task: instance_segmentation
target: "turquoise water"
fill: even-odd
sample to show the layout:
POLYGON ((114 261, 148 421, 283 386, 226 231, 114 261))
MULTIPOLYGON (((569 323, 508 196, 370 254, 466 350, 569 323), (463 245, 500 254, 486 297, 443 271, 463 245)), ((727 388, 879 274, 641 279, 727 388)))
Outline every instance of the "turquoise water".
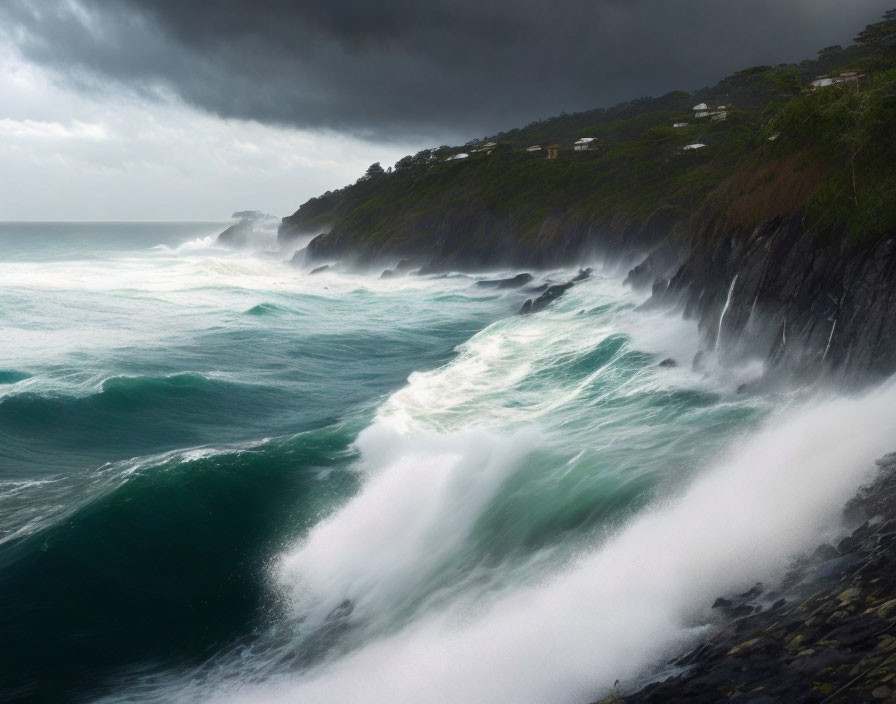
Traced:
MULTIPOLYGON (((734 392, 756 367, 698 375, 689 370, 697 339, 694 325, 674 314, 638 311, 641 299, 608 270, 580 283, 543 314, 515 316, 526 293, 482 289, 468 276, 387 279, 336 271, 311 276, 286 264, 272 242, 237 252, 213 245, 219 223, 111 224, 0 224, 0 663, 0 699, 43 701, 590 701, 619 679, 634 683, 697 633, 708 618, 705 599, 784 569, 789 558, 835 527, 836 509, 867 475, 869 459, 888 449, 892 392, 862 400, 810 399, 792 393, 758 397, 734 392), (848 441, 820 451, 804 439, 856 422, 848 441), (818 472, 836 461, 855 469, 818 472), (657 365, 668 356, 681 362, 675 369, 657 365), (860 422, 875 403, 875 423, 860 422)), ((539 274, 561 281, 570 271, 539 274)))

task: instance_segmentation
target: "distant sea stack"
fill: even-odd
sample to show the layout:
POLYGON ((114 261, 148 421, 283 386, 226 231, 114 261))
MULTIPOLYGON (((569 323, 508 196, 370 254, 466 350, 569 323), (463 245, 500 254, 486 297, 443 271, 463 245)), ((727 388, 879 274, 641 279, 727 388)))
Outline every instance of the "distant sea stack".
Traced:
POLYGON ((276 216, 253 210, 254 211, 240 211, 233 213, 232 218, 237 221, 218 235, 216 242, 231 247, 246 247, 263 239, 272 240, 274 234, 279 226, 280 219, 276 216))

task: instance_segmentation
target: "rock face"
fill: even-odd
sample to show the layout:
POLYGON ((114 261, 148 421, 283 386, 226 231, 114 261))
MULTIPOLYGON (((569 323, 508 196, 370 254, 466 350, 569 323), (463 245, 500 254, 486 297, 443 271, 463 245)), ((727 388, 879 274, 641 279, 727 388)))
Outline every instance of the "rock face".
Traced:
MULTIPOLYGON (((542 220, 532 240, 523 240, 519 235, 521 224, 512 213, 498 214, 491 211, 469 213, 449 210, 416 220, 394 235, 382 240, 368 238, 347 223, 339 225, 313 238, 307 246, 308 261, 346 261, 367 265, 375 263, 389 265, 400 258, 412 261, 427 274, 510 266, 546 268, 565 266, 597 254, 608 261, 629 262, 653 250, 664 238, 673 224, 665 213, 634 222, 622 214, 608 221, 594 222, 570 215, 549 215, 542 220)), ((278 235, 281 245, 287 245, 313 225, 303 225, 297 214, 283 219, 278 235)))
POLYGON ((768 592, 760 584, 744 594, 719 598, 712 608, 721 616, 715 630, 691 652, 669 663, 670 676, 632 693, 619 693, 601 700, 601 704, 715 704, 722 702, 750 704, 849 704, 859 702, 896 702, 896 496, 896 454, 880 459, 882 477, 847 506, 847 516, 865 522, 836 546, 823 545, 800 562, 777 591, 768 592))
MULTIPOLYGON (((880 378, 896 372, 896 243, 892 237, 870 243, 852 242, 840 232, 807 229, 801 212, 791 216, 767 221, 751 230, 739 229, 720 240, 697 243, 668 282, 660 276, 654 282, 651 305, 681 304, 686 316, 698 319, 703 351, 716 351, 724 361, 758 357, 766 360, 771 369, 813 378, 825 372, 849 383, 880 378)), ((642 275, 637 266, 629 278, 642 275)))

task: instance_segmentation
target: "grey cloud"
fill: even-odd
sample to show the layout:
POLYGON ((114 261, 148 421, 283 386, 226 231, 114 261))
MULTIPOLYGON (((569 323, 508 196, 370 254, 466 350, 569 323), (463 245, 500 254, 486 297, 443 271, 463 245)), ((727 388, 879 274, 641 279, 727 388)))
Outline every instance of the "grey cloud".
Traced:
POLYGON ((436 139, 482 135, 559 113, 596 107, 639 96, 702 87, 735 70, 759 63, 773 64, 810 57, 825 45, 848 42, 858 29, 881 15, 894 0, 568 0, 556 4, 542 0, 329 0, 322 2, 275 0, 219 0, 210 4, 177 0, 76 0, 36 2, 8 0, 0 5, 0 20, 7 36, 29 60, 46 67, 86 91, 127 89, 149 94, 173 92, 188 103, 221 116, 316 129, 330 129, 373 138, 436 139))

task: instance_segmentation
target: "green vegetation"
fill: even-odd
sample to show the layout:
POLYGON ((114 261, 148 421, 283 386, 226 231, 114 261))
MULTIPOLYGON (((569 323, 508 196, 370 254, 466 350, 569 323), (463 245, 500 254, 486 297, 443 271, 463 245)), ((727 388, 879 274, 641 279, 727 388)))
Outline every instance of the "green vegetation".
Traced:
POLYGON ((357 183, 308 201, 285 222, 287 231, 328 232, 325 245, 333 250, 354 249, 371 254, 425 251, 437 245, 441 251, 487 252, 498 246, 532 252, 545 251, 573 232, 636 232, 660 227, 663 235, 692 233, 719 212, 725 225, 750 223, 803 208, 821 225, 844 228, 854 237, 875 237, 896 231, 896 11, 890 11, 881 22, 864 29, 853 46, 823 48, 816 59, 796 65, 759 66, 741 71, 693 95, 677 91, 656 99, 643 98, 611 108, 561 116, 457 147, 440 147, 403 158, 389 171, 375 163, 357 183), (862 77, 815 90, 806 87, 820 73, 842 77, 849 70, 862 77), (727 107, 726 119, 694 118, 693 104, 727 107), (546 159, 546 151, 526 152, 528 145, 562 144, 558 159, 546 159), (581 137, 597 137, 595 150, 574 152, 571 143, 581 137), (499 145, 490 151, 476 151, 491 140, 499 145), (682 148, 696 142, 707 146, 696 151, 682 148), (464 151, 468 158, 448 159, 464 151))
POLYGON ((843 225, 852 237, 873 237, 896 231, 896 81, 896 59, 892 68, 872 72, 857 81, 832 86, 796 97, 784 105, 772 121, 772 128, 787 136, 777 147, 778 154, 808 148, 813 159, 823 165, 829 176, 807 204, 809 213, 822 225, 843 225))

